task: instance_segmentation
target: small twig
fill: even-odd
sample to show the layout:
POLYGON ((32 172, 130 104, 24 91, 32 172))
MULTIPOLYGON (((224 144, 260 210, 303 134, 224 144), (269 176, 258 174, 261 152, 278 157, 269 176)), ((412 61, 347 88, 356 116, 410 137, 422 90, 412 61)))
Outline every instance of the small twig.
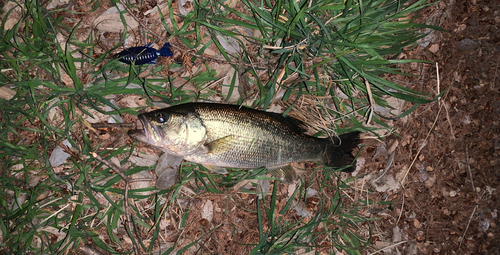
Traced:
POLYGON ((381 252, 385 250, 393 247, 407 242, 408 241, 403 241, 393 244, 389 245, 374 252, 369 254, 370 255, 376 254, 381 252))
POLYGON ((270 105, 273 105, 276 99, 282 88, 282 86, 281 82, 285 73, 285 72, 287 68, 284 67, 279 73, 276 81, 276 85, 275 92, 274 96, 270 105))
POLYGON ((120 128, 124 127, 125 128, 129 128, 134 127, 135 124, 133 123, 94 123, 90 125, 94 128, 110 128, 108 127, 116 128, 120 128))
MULTIPOLYGON (((160 211, 159 215, 161 216, 156 220, 154 224, 148 232, 149 233, 151 232, 161 219, 164 214, 165 211, 170 204, 170 201, 165 201, 164 205, 160 211)), ((173 189, 168 192, 168 194, 164 197, 166 197, 170 198, 172 193, 174 189, 173 189)))
POLYGON ((69 203, 67 204, 62 208, 45 218, 45 219, 38 224, 39 228, 38 226, 37 230, 41 228, 44 224, 44 223, 50 219, 54 216, 58 215, 58 214, 72 204, 69 203))
POLYGON ((101 157, 101 156, 94 152, 91 152, 92 155, 96 160, 105 165, 114 171, 119 175, 123 178, 122 179, 128 184, 131 181, 130 178, 125 175, 121 169, 114 164, 101 157))
POLYGON ((200 92, 206 89, 212 89, 212 87, 218 85, 222 83, 223 81, 227 76, 228 75, 226 75, 222 77, 217 80, 216 80, 212 82, 211 82, 202 88, 199 92, 200 92))
POLYGON ((456 140, 455 136, 454 131, 451 120, 450 118, 448 109, 445 103, 443 103, 444 107, 444 108, 446 112, 447 121, 450 127, 450 132, 453 139, 454 140, 456 140))
MULTIPOLYGON (((119 167, 103 158, 95 152, 91 152, 91 155, 98 161, 107 166, 118 174, 125 182, 124 205, 124 209, 126 217, 127 224, 124 226, 129 230, 126 232, 131 234, 129 235, 133 235, 133 229, 131 217, 129 210, 128 199, 128 195, 131 179, 125 175, 123 170, 119 167)), ((134 253, 136 254, 140 254, 136 243, 132 241, 133 245, 134 253)), ((133 236, 129 236, 130 238, 134 238, 133 236)))
MULTIPOLYGON (((438 101, 441 106, 442 103, 444 107, 446 112, 447 121, 450 127, 450 130, 453 140, 456 140, 453 128, 449 114, 447 107, 445 103, 441 101, 441 97, 439 97, 438 100, 438 101)), ((439 95, 440 93, 440 83, 439 66, 437 62, 436 63, 437 87, 437 94, 439 95)))
POLYGON ((475 189, 475 187, 471 170, 470 165, 468 150, 468 146, 466 144, 466 163, 467 167, 466 165, 469 174, 472 186, 473 192, 476 198, 477 201, 476 187, 475 189))
POLYGON ((263 48, 266 49, 278 50, 283 49, 294 49, 294 48, 298 49, 302 49, 307 43, 308 39, 307 38, 298 43, 297 44, 284 47, 274 46, 267 45, 263 45, 263 48))
MULTIPOLYGON (((431 220, 426 214, 422 208, 423 207, 420 207, 416 200, 410 195, 409 198, 413 202, 416 207, 416 208, 423 214, 421 215, 425 217, 427 221, 431 221, 431 220)), ((403 196, 409 192, 403 185, 402 188, 404 192, 403 196)))
POLYGON ((395 152, 392 152, 389 158, 389 160, 388 160, 384 169, 380 175, 375 181, 374 179, 374 182, 378 182, 387 172, 391 166, 394 160, 395 152))
POLYGON ((397 220, 395 224, 395 226, 397 226, 401 218, 405 202, 405 197, 403 192, 402 197, 402 203, 399 215, 397 220))
MULTIPOLYGON (((430 134, 434 128, 436 124, 441 112, 443 107, 446 104, 442 103, 441 105, 441 101, 438 101, 440 106, 439 110, 433 123, 425 138, 425 141, 427 141, 430 134)), ((424 145, 418 149, 417 153, 414 158, 412 162, 408 168, 404 176, 401 181, 401 184, 404 185, 404 181, 410 170, 414 164, 424 146, 426 145, 424 145)), ((438 91, 440 90, 439 85, 439 71, 437 63, 436 62, 437 79, 438 87, 438 91)), ((441 97, 438 99, 439 100, 441 97)))
MULTIPOLYGON (((437 93, 439 96, 440 92, 440 82, 439 69, 438 62, 436 62, 435 65, 436 65, 437 85, 437 93)), ((442 98, 440 97, 437 99, 439 100, 442 98)))
POLYGON ((460 250, 462 243, 465 237, 467 231, 470 225, 472 219, 475 212, 478 207, 478 205, 476 205, 471 215, 467 226, 464 232, 460 241, 460 243, 457 251, 460 250))
MULTIPOLYGON (((420 146, 412 162, 406 171, 406 172, 401 181, 401 184, 404 185, 405 180, 410 170, 414 164, 416 160, 420 154, 421 150, 424 148, 426 143, 423 144, 425 145, 420 146)), ((442 106, 441 106, 438 112, 434 122, 427 134, 424 140, 427 141, 430 134, 434 128, 440 114, 442 109, 442 106)))
POLYGON ((367 91, 368 96, 370 105, 370 107, 369 111, 370 111, 368 119, 366 122, 366 124, 369 124, 371 122, 374 110, 375 104, 371 90, 371 87, 368 81, 368 80, 365 79, 365 84, 367 91))

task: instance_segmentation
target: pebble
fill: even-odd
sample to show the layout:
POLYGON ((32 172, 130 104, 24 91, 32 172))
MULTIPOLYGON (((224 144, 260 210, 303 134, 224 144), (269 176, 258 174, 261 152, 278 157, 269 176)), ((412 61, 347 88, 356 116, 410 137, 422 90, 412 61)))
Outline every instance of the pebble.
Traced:
POLYGON ((449 192, 450 197, 455 197, 457 194, 457 192, 453 190, 449 192))
POLYGON ((476 49, 479 47, 479 43, 471 39, 466 38, 466 39, 461 40, 458 44, 458 50, 463 51, 471 51, 476 49))

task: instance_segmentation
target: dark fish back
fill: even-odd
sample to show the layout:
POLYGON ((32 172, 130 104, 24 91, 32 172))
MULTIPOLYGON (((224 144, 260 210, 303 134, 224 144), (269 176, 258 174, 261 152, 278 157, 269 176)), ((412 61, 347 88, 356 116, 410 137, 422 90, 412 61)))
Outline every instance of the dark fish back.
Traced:
POLYGON ((138 47, 133 47, 126 49, 115 55, 116 58, 119 58, 119 62, 120 61, 127 64, 135 63, 135 65, 151 64, 155 64, 158 56, 165 56, 163 57, 173 56, 173 53, 170 48, 170 43, 166 42, 160 50, 156 50, 155 48, 151 47, 152 43, 150 43, 144 46, 138 47))
POLYGON ((270 125, 274 128, 282 129, 286 132, 291 132, 297 135, 304 136, 306 135, 301 134, 307 130, 301 127, 305 126, 302 122, 292 117, 285 117, 281 114, 270 112, 266 112, 242 106, 225 104, 203 103, 192 103, 170 107, 172 109, 179 108, 179 112, 191 112, 204 113, 208 116, 213 115, 220 115, 225 121, 234 122, 233 124, 237 124, 248 123, 244 125, 255 125, 257 126, 270 125))
POLYGON ((149 47, 133 47, 124 50, 117 54, 117 59, 118 57, 121 62, 128 64, 130 64, 134 61, 136 65, 141 65, 145 64, 154 63, 158 56, 157 51, 156 49, 149 47))

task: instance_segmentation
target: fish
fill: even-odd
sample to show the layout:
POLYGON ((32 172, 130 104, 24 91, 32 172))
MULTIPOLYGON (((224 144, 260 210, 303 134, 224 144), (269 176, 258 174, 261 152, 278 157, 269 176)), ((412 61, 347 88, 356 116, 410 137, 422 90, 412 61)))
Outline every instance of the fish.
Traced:
POLYGON ((166 42, 161 49, 157 50, 155 48, 151 47, 152 43, 150 43, 144 46, 138 47, 134 47, 128 48, 118 53, 114 57, 119 59, 119 61, 128 64, 134 63, 135 65, 152 64, 156 64, 156 59, 160 56, 168 57, 169 56, 173 56, 173 53, 170 48, 170 43, 166 42))
POLYGON ((345 173, 354 171, 355 158, 352 153, 359 143, 360 132, 356 131, 329 138, 318 138, 304 134, 303 123, 291 117, 285 117, 280 114, 263 111, 236 105, 209 103, 187 103, 139 114, 136 129, 129 130, 128 135, 135 140, 148 144, 167 153, 184 158, 184 160, 200 164, 213 172, 221 174, 227 173, 226 168, 234 168, 255 169, 264 167, 277 179, 286 183, 291 183, 296 179, 297 173, 290 163, 306 161, 315 161, 327 166, 335 168, 342 168, 345 173))

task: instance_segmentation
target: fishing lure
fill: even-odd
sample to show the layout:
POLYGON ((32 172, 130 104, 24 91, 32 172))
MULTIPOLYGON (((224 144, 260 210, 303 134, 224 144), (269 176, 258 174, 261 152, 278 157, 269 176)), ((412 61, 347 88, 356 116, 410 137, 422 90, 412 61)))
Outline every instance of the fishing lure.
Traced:
POLYGON ((151 47, 152 43, 146 45, 141 47, 133 47, 126 49, 115 55, 116 58, 119 58, 119 61, 128 64, 134 63, 135 65, 152 64, 156 64, 156 60, 158 56, 165 56, 163 57, 174 56, 170 48, 170 43, 166 42, 161 49, 157 50, 155 48, 151 47))

